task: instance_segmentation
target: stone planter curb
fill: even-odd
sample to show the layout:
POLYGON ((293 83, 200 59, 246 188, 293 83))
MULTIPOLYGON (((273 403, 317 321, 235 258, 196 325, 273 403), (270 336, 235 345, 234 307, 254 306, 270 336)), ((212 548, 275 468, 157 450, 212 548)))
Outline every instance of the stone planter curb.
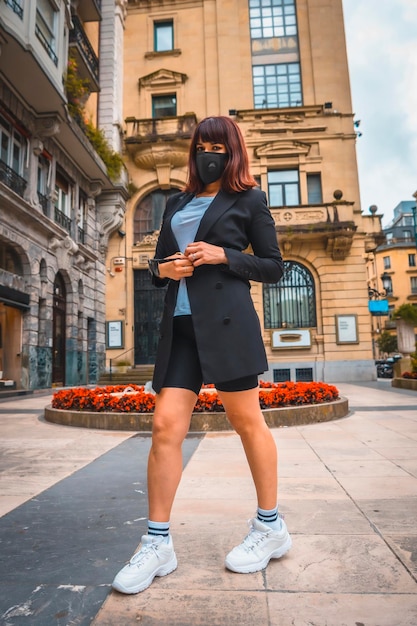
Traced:
POLYGON ((406 389, 410 390, 417 391, 417 379, 395 378, 393 378, 391 382, 391 386, 397 388, 406 389))
MULTIPOLYGON (((152 431, 152 423, 153 413, 124 413, 86 412, 55 409, 49 406, 45 408, 44 416, 48 422, 75 427, 109 430, 148 432, 152 431)), ((330 403, 271 409, 263 411, 266 423, 272 428, 303 425, 329 421, 347 416, 349 412, 348 401, 345 397, 330 403)), ((233 430, 224 413, 208 412, 204 413, 193 413, 189 432, 229 431, 233 430)))

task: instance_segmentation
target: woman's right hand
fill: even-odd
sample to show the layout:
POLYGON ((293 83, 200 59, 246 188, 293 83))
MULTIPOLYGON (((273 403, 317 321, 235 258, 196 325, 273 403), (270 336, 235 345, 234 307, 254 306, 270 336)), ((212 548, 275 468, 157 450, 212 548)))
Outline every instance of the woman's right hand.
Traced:
POLYGON ((173 260, 159 264, 159 272, 160 278, 168 278, 172 280, 181 280, 179 279, 192 276, 194 269, 193 263, 183 254, 178 252, 166 259, 171 259, 173 260))

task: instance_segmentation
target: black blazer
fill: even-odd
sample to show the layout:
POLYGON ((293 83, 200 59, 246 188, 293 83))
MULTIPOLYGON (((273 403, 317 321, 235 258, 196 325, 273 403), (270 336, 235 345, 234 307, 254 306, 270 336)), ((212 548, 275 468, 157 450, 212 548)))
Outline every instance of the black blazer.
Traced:
MULTIPOLYGON (((223 382, 264 372, 268 367, 259 321, 250 294, 250 280, 276 284, 283 272, 283 263, 277 240, 275 225, 267 205, 265 194, 257 187, 244 192, 232 194, 220 191, 204 214, 194 241, 204 241, 224 248, 229 264, 205 265, 195 268, 193 275, 186 280, 198 350, 205 383, 223 382), (253 254, 244 251, 250 246, 253 254)), ((160 331, 160 336, 154 373, 153 386, 157 393, 162 387, 169 359, 172 340, 172 324, 179 282, 153 277, 153 281, 156 286, 168 285, 160 331)), ((188 193, 180 193, 173 196, 168 200, 156 249, 156 258, 163 258, 178 252, 179 247, 171 228, 171 220, 174 214, 185 206, 193 196, 188 193)))

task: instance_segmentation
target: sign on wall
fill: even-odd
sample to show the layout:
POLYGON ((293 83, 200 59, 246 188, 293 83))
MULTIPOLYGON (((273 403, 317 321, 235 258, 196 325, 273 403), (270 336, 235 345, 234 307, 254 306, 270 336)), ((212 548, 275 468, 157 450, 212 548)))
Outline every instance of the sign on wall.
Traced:
POLYGON ((120 319, 115 321, 110 321, 106 322, 106 340, 107 348, 124 348, 123 339, 123 323, 120 319))

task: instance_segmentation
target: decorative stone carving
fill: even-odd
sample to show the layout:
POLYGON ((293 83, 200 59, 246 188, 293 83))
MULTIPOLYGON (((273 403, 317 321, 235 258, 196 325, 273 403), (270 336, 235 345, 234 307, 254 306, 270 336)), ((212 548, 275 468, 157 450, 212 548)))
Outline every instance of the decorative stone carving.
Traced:
POLYGON ((99 248, 101 253, 105 254, 110 234, 118 229, 122 225, 126 208, 124 199, 121 194, 114 192, 112 193, 101 194, 97 202, 97 210, 100 227, 100 241, 99 248))
POLYGON ((339 235, 337 236, 328 238, 326 252, 331 255, 333 260, 344 260, 350 252, 353 236, 339 235))
POLYGON ((299 155, 307 156, 310 151, 311 145, 308 143, 297 141, 290 141, 286 138, 281 141, 277 141, 269 142, 254 149, 254 154, 257 158, 266 157, 301 156, 299 155))
POLYGON ((35 122, 35 127, 34 134, 38 137, 42 139, 48 137, 52 137, 59 134, 61 127, 59 119, 57 116, 47 116, 49 117, 38 118, 35 122))
POLYGON ((295 210, 284 210, 274 211, 274 215, 276 222, 286 225, 291 223, 296 224, 319 224, 327 221, 327 214, 325 209, 319 209, 315 210, 311 209, 305 210, 297 209, 295 210))
POLYGON ((158 230, 150 234, 145 235, 141 241, 134 244, 136 248, 137 247, 143 247, 156 246, 160 231, 158 230))
POLYGON ((60 269, 65 269, 70 270, 72 265, 72 257, 78 254, 79 248, 77 244, 73 240, 70 236, 66 236, 63 240, 57 237, 52 237, 49 242, 49 247, 50 251, 54 252, 57 259, 57 264, 60 269))
POLYGON ((175 88, 185 83, 188 78, 186 74, 165 69, 161 69, 138 79, 138 84, 139 90, 146 88, 165 87, 175 88))

